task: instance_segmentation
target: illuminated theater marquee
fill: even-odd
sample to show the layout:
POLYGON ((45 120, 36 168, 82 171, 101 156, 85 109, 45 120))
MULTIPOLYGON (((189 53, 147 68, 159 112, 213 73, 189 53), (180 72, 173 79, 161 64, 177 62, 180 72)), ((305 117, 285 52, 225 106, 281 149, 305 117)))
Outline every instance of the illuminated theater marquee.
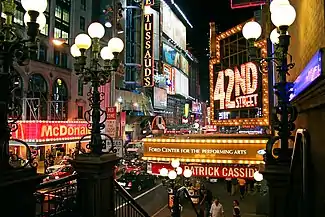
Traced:
POLYGON ((214 91, 214 101, 219 101, 219 106, 218 106, 220 110, 227 109, 233 109, 257 107, 259 99, 258 88, 259 81, 258 74, 258 67, 252 62, 247 62, 249 63, 242 64, 239 69, 237 66, 233 69, 228 69, 221 71, 217 72, 217 79, 214 91))
MULTIPOLYGON (((269 126, 269 89, 268 66, 267 62, 260 63, 250 62, 243 63, 237 59, 232 67, 223 68, 223 61, 229 61, 230 56, 225 56, 221 51, 226 46, 231 46, 224 43, 224 40, 229 40, 235 44, 231 37, 235 35, 242 38, 242 33, 243 23, 217 35, 216 28, 214 23, 210 23, 210 58, 209 62, 210 94, 210 119, 213 125, 218 126, 247 126, 251 127, 258 126, 269 126)), ((256 41, 254 45, 257 48, 260 58, 267 58, 267 40, 256 41)), ((231 54, 237 56, 246 49, 244 47, 242 51, 235 51, 231 54)))

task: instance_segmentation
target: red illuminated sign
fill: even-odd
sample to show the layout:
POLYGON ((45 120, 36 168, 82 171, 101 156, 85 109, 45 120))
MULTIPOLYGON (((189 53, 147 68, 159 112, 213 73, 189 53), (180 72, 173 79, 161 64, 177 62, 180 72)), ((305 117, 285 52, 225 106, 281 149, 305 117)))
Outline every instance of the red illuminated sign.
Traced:
POLYGON ((80 121, 18 121, 18 129, 12 134, 12 138, 17 139, 23 140, 27 142, 37 142, 50 141, 71 140, 79 139, 83 136, 90 133, 89 129, 87 127, 88 122, 80 121))
MULTIPOLYGON (((223 166, 216 166, 213 164, 209 164, 207 165, 181 165, 182 169, 188 169, 192 170, 192 176, 204 177, 215 178, 237 178, 254 179, 254 174, 256 170, 257 172, 257 168, 253 167, 245 167, 223 166)), ((171 165, 169 164, 152 162, 151 169, 153 174, 159 175, 162 168, 167 168, 165 169, 171 170, 173 169, 171 165)))
POLYGON ((215 109, 220 110, 234 109, 245 108, 252 108, 258 106, 259 99, 258 88, 260 85, 258 67, 255 63, 251 62, 247 63, 240 65, 240 70, 237 66, 233 69, 228 69, 221 71, 217 72, 217 77, 216 84, 214 90, 214 101, 219 101, 215 109))
POLYGON ((116 112, 117 114, 116 109, 116 107, 115 106, 113 107, 106 107, 107 119, 108 120, 116 120, 116 112))

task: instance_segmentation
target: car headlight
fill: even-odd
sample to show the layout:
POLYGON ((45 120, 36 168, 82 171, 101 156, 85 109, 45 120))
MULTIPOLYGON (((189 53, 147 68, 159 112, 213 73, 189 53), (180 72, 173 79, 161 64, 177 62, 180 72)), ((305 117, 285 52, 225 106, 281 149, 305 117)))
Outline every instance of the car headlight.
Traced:
POLYGON ((55 179, 59 179, 60 177, 59 176, 55 176, 55 179))

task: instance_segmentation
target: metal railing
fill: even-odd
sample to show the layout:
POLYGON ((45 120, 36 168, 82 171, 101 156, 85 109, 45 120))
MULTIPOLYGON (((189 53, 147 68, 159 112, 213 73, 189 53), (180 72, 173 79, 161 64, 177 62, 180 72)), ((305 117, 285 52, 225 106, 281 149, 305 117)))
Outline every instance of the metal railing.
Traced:
MULTIPOLYGON (((73 175, 60 179, 40 184, 37 189, 35 193, 36 203, 36 217, 75 217, 79 216, 78 212, 77 201, 77 175, 73 175)), ((115 181, 114 180, 115 204, 115 217, 149 217, 149 215, 134 199, 128 192, 115 181)))
POLYGON ((77 187, 76 174, 68 177, 57 180, 47 182, 40 185, 35 193, 36 201, 36 217, 72 217, 77 216, 76 201, 77 191, 77 187))
POLYGON ((115 181, 114 181, 115 201, 116 208, 115 209, 116 217, 150 217, 150 216, 134 199, 128 192, 115 181))
POLYGON ((291 175, 290 186, 290 192, 288 200, 289 205, 294 209, 290 209, 294 215, 292 216, 311 216, 311 196, 312 188, 309 177, 313 177, 312 173, 313 169, 311 164, 310 141, 310 136, 307 130, 303 129, 297 129, 295 137, 294 145, 291 160, 290 171, 291 175))

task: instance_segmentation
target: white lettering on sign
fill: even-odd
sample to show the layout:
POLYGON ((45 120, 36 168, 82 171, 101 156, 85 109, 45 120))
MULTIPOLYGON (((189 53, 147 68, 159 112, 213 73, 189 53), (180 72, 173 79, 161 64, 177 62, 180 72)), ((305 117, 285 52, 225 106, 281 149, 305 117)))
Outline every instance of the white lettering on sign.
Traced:
POLYGON ((201 176, 215 178, 229 177, 230 178, 252 178, 254 175, 255 170, 256 172, 256 168, 246 167, 232 167, 204 166, 189 166, 185 165, 183 169, 189 169, 193 172, 193 176, 201 176))
POLYGON ((243 150, 229 149, 187 149, 181 148, 183 149, 177 148, 171 148, 163 147, 159 148, 153 147, 148 147, 148 151, 150 152, 161 153, 159 152, 166 153, 173 153, 198 154, 212 154, 231 155, 248 155, 247 150, 241 149, 243 150))
POLYGON ((240 71, 236 66, 233 71, 232 69, 227 69, 223 71, 218 72, 216 84, 214 90, 214 100, 219 101, 219 109, 247 108, 252 107, 256 107, 258 103, 258 94, 256 93, 258 89, 258 69, 257 65, 252 62, 248 62, 240 66, 240 71))

